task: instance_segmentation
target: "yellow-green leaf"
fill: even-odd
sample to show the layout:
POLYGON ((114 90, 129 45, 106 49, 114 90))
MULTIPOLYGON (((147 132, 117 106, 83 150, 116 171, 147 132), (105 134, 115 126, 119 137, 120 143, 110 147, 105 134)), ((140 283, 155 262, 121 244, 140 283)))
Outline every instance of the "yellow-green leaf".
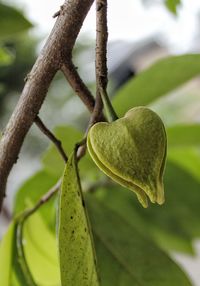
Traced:
POLYGON ((23 244, 26 260, 29 268, 34 280, 38 285, 43 286, 51 286, 60 285, 60 279, 59 266, 56 241, 55 237, 49 229, 41 217, 40 213, 36 212, 28 218, 24 225, 23 239, 24 245, 23 244))
POLYGON ((1 271, 0 280, 0 285, 9 286, 10 286, 11 272, 12 268, 13 256, 14 249, 13 245, 14 243, 15 227, 15 223, 13 222, 9 227, 8 231, 7 232, 3 238, 0 245, 0 267, 1 271))
POLYGON ((62 286, 67 286, 71 285, 76 286, 98 286, 99 284, 96 266, 96 261, 91 233, 88 219, 84 203, 78 174, 74 152, 69 159, 65 169, 61 191, 59 211, 60 209, 59 218, 59 252, 60 258, 61 278, 62 286))

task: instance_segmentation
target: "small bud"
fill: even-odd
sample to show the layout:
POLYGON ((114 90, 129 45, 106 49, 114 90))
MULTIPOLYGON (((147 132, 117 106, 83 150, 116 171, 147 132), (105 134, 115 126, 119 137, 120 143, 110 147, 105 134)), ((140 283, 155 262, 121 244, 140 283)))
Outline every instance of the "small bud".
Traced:
POLYGON ((164 198, 163 175, 166 157, 167 143, 165 128, 163 123, 159 116, 156 113, 145 107, 137 107, 128 111, 123 118, 121 118, 111 123, 101 122, 94 124, 89 131, 87 141, 88 150, 92 158, 98 167, 107 175, 115 181, 125 187, 135 192, 140 202, 144 208, 148 206, 147 196, 152 203, 164 204, 164 198))

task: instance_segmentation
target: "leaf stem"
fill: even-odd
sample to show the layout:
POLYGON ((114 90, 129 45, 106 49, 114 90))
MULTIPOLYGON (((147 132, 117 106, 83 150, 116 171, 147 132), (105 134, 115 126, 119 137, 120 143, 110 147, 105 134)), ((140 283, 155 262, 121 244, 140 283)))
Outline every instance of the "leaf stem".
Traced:
POLYGON ((106 112, 108 119, 109 122, 112 122, 118 119, 118 117, 112 105, 108 95, 106 91, 107 90, 101 89, 100 91, 103 102, 106 112))

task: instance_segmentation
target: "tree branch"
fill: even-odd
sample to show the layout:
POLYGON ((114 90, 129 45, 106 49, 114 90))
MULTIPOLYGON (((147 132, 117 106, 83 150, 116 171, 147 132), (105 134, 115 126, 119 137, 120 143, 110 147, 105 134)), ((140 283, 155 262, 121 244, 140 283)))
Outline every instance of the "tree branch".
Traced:
POLYGON ((90 112, 92 113, 94 108, 95 102, 95 100, 91 93, 85 84, 82 80, 77 70, 72 61, 71 59, 61 67, 61 70, 69 83, 74 91, 81 99, 84 103, 90 112))
POLYGON ((51 140, 56 147, 64 161, 65 161, 65 163, 67 162, 68 158, 62 146, 62 142, 56 138, 54 134, 48 129, 42 121, 39 116, 36 116, 35 121, 35 123, 41 131, 42 132, 51 140))
POLYGON ((101 91, 102 89, 106 91, 108 79, 107 62, 107 42, 108 38, 107 17, 107 0, 96 0, 96 57, 95 61, 96 77, 96 99, 94 108, 90 121, 89 127, 90 127, 99 120, 99 118, 101 115, 103 107, 103 104, 101 96, 101 91))
POLYGON ((5 191, 7 178, 14 163, 17 161, 21 146, 28 131, 38 113, 43 102, 51 82, 57 70, 61 68, 66 59, 71 59, 72 50, 75 42, 84 20, 94 0, 66 0, 60 11, 60 14, 48 39, 28 78, 19 101, 10 119, 0 143, 0 211, 2 206, 2 202, 5 195, 5 191))
MULTIPOLYGON (((91 117, 86 131, 85 138, 87 137, 87 134, 91 126, 102 119, 103 102, 101 96, 102 90, 106 91, 108 79, 107 62, 107 42, 108 38, 107 17, 107 0, 96 0, 96 56, 95 60, 96 80, 96 98, 95 103, 91 117)), ((78 159, 84 156, 86 151, 86 144, 82 144, 78 150, 78 159)))

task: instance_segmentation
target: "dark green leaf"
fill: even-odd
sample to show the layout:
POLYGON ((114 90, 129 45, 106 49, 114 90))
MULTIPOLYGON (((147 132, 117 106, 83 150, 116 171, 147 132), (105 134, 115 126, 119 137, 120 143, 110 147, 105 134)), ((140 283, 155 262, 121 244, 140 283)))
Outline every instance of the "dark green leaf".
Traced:
POLYGON ((159 244, 160 247, 166 250, 174 250, 189 253, 194 253, 192 246, 192 239, 200 236, 200 225, 199 227, 200 215, 199 203, 200 197, 200 181, 198 181, 185 170, 172 163, 168 162, 164 179, 166 202, 161 208, 154 205, 149 206, 145 211, 139 207, 134 196, 126 190, 119 187, 108 188, 99 191, 99 195, 105 204, 118 213, 139 231, 144 234, 146 233, 159 244))
POLYGON ((16 33, 24 31, 32 27, 32 25, 24 16, 21 12, 10 6, 0 3, 0 28, 1 26, 0 33, 0 38, 4 38, 10 36, 15 35, 16 33))
POLYGON ((82 192, 77 171, 76 161, 73 154, 69 159, 65 169, 61 190, 59 222, 59 250, 60 258, 61 278, 62 286, 66 286, 70 285, 77 286, 92 286, 99 285, 97 272, 96 269, 96 263, 90 229, 82 195, 82 192))
POLYGON ((169 92, 170 92, 199 74, 200 74, 200 54, 186 54, 188 55, 174 56, 170 57, 160 60, 128 82, 116 95, 113 100, 114 106, 119 116, 123 116, 126 111, 135 106, 146 105, 169 92))
POLYGON ((102 286, 118 285, 129 286, 144 286, 164 286, 191 285, 191 284, 186 276, 176 264, 150 240, 146 238, 146 236, 142 235, 130 224, 115 212, 103 204, 102 201, 96 199, 91 195, 87 195, 87 204, 89 208, 89 213, 94 234, 98 261, 99 263, 102 286))

